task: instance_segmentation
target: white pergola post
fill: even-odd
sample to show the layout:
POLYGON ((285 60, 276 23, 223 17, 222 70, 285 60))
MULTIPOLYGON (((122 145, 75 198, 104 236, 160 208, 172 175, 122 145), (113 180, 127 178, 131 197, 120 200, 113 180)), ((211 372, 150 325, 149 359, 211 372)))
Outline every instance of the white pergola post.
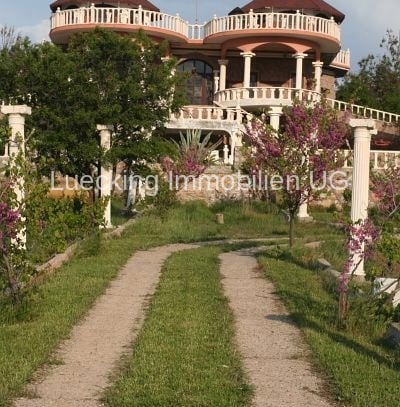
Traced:
POLYGON ((268 113, 270 117, 270 125, 273 129, 277 131, 279 130, 280 122, 280 118, 282 114, 282 107, 278 106, 274 106, 276 107, 271 107, 269 112, 268 113))
MULTIPOLYGON (((104 216, 105 228, 111 228, 113 227, 111 219, 111 203, 112 181, 112 170, 110 167, 106 167, 102 165, 101 170, 101 183, 100 194, 102 198, 108 198, 108 202, 105 211, 104 216)), ((113 126, 109 125, 97 125, 97 130, 100 131, 100 139, 101 147, 106 151, 110 150, 111 146, 111 135, 113 130, 113 126)))
POLYGON ((314 67, 314 71, 315 87, 315 91, 319 93, 321 93, 321 82, 322 72, 323 62, 319 61, 315 61, 317 62, 312 62, 312 64, 314 67))
POLYGON ((229 62, 227 59, 219 59, 218 62, 220 66, 220 71, 219 90, 221 91, 226 89, 226 80, 227 70, 227 66, 229 62))
POLYGON ((303 61, 307 54, 299 53, 297 53, 292 56, 296 59, 296 82, 295 87, 296 89, 301 90, 303 86, 303 61))
MULTIPOLYGON (((15 165, 14 160, 20 152, 23 159, 25 156, 25 118, 27 115, 31 115, 32 109, 25 105, 1 105, 1 112, 8 116, 8 123, 11 130, 11 138, 8 147, 8 152, 11 162, 10 160, 11 165, 15 165)), ((25 196, 24 183, 24 179, 22 175, 15 181, 14 190, 16 196, 17 206, 19 210, 23 209, 25 196)), ((17 239, 21 248, 26 248, 26 232, 25 228, 22 228, 17 239)), ((21 218, 22 222, 24 223, 25 219, 21 218)))
POLYGON ((246 88, 250 87, 251 66, 251 60, 255 55, 255 53, 251 52, 243 52, 239 55, 243 56, 244 60, 244 72, 243 87, 246 88))
MULTIPOLYGON (((354 155, 353 164, 352 187, 351 219, 353 223, 363 221, 368 218, 369 190, 370 162, 370 151, 371 135, 376 133, 375 120, 365 119, 350 119, 350 125, 354 130, 354 155)), ((365 276, 363 253, 355 253, 353 259, 353 266, 351 271, 354 271, 354 275, 365 276)))

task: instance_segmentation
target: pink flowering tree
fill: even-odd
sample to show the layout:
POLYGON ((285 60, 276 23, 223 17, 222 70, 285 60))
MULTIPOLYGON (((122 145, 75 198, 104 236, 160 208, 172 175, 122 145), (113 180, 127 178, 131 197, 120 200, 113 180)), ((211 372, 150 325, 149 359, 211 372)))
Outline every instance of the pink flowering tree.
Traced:
POLYGON ((339 118, 338 113, 323 102, 311 106, 300 101, 285 110, 285 126, 278 131, 259 120, 253 120, 247 127, 247 134, 251 147, 251 155, 250 164, 253 175, 263 180, 257 182, 264 187, 281 191, 283 204, 287 211, 289 222, 289 233, 290 247, 294 241, 294 224, 296 215, 300 206, 310 198, 316 198, 325 185, 330 173, 342 167, 343 159, 339 151, 346 143, 349 133, 348 128, 344 119, 339 118))

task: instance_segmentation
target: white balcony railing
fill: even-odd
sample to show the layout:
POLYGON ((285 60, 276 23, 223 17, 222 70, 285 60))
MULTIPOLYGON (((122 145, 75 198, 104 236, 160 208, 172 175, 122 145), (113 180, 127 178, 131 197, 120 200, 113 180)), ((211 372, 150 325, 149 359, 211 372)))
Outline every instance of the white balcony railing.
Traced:
POLYGON ((251 120, 253 116, 252 114, 245 111, 240 108, 225 108, 217 106, 204 106, 186 105, 177 113, 173 113, 170 118, 170 123, 178 121, 210 121, 219 121, 222 123, 233 123, 240 124, 245 123, 251 120))
POLYGON ((171 31, 187 37, 189 32, 188 24, 179 15, 174 16, 163 13, 145 10, 140 6, 136 9, 127 8, 93 7, 82 7, 77 9, 65 10, 58 10, 51 16, 51 29, 68 26, 79 25, 102 25, 113 24, 137 26, 146 26, 171 31))
POLYGON ((375 109, 370 108, 341 101, 332 99, 327 99, 328 103, 334 108, 338 110, 343 111, 349 112, 353 116, 365 118, 372 119, 380 121, 387 123, 400 123, 400 115, 375 109))
MULTIPOLYGON (((392 151, 370 150, 370 160, 372 165, 371 167, 375 170, 383 170, 389 168, 389 167, 400 168, 400 151, 392 151)), ((343 168, 351 169, 353 164, 352 163, 352 154, 350 151, 346 151, 346 157, 343 168)))
POLYGON ((323 34, 334 38, 335 40, 340 41, 340 28, 333 18, 329 19, 301 14, 299 11, 295 14, 291 13, 254 13, 251 11, 247 14, 236 15, 220 17, 216 17, 205 25, 205 37, 215 34, 225 32, 232 31, 253 29, 260 30, 289 30, 323 34))
POLYGON ((345 52, 345 50, 340 50, 338 54, 337 54, 335 58, 331 63, 332 66, 338 65, 350 68, 351 62, 351 56, 350 51, 348 48, 345 52))
POLYGON ((171 31, 183 35, 188 39, 201 40, 211 35, 223 32, 252 29, 267 30, 290 30, 323 34, 331 37, 340 42, 340 26, 332 19, 327 19, 319 17, 304 15, 299 12, 295 14, 285 13, 253 13, 215 18, 204 25, 190 25, 178 15, 174 16, 159 12, 145 10, 140 6, 136 9, 126 8, 96 7, 93 6, 67 10, 58 10, 51 16, 51 29, 76 25, 94 25, 115 24, 135 26, 147 26, 171 31))
POLYGON ((310 102, 318 101, 321 95, 317 92, 309 90, 301 90, 293 88, 277 87, 250 87, 248 88, 232 88, 216 92, 215 97, 215 101, 223 106, 232 107, 239 105, 243 107, 258 105, 291 105, 296 98, 310 102))

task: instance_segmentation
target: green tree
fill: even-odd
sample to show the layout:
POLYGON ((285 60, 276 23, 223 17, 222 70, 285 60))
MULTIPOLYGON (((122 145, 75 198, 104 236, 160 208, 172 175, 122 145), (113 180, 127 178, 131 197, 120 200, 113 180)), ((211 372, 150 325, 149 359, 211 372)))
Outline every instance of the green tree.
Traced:
POLYGON ((358 73, 348 75, 338 90, 337 97, 342 100, 357 104, 363 105, 382 110, 396 113, 400 113, 400 40, 399 36, 388 30, 380 45, 384 52, 383 55, 369 55, 358 63, 360 68, 358 73))
POLYGON ((179 77, 171 74, 175 60, 162 61, 166 44, 156 45, 141 32, 134 38, 121 36, 109 31, 98 29, 73 37, 67 50, 63 50, 49 43, 33 45, 24 39, 0 54, 0 72, 6 79, 6 84, 0 84, 0 97, 19 103, 29 103, 33 108, 33 114, 28 120, 28 126, 34 128, 35 132, 30 142, 40 168, 45 174, 54 169, 66 174, 88 174, 99 161, 107 159, 114 163, 121 160, 148 162, 155 160, 157 152, 148 136, 155 130, 162 128, 171 111, 179 108, 180 100, 174 89, 178 88, 179 77), (116 130, 112 143, 112 148, 106 159, 100 146, 95 124, 113 124, 116 130))

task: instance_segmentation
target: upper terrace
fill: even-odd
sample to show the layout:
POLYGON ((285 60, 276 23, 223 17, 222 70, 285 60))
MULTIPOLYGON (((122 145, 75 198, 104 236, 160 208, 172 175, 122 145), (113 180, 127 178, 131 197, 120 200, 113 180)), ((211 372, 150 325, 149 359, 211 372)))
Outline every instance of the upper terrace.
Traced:
MULTIPOLYGON (((66 44, 73 33, 87 31, 97 26, 113 29, 119 32, 134 33, 143 28, 150 36, 161 38, 180 43, 210 43, 219 44, 232 39, 262 36, 266 35, 279 37, 286 36, 316 43, 324 53, 337 54, 340 49, 340 27, 333 17, 329 18, 303 14, 298 9, 295 13, 289 12, 255 12, 251 9, 245 13, 214 18, 203 25, 197 24, 193 25, 181 18, 178 14, 174 16, 157 11, 149 10, 140 6, 136 8, 124 7, 97 7, 93 5, 66 9, 57 8, 51 17, 51 29, 50 36, 53 42, 60 44, 66 44)), ((344 63, 350 65, 346 59, 344 63)))

